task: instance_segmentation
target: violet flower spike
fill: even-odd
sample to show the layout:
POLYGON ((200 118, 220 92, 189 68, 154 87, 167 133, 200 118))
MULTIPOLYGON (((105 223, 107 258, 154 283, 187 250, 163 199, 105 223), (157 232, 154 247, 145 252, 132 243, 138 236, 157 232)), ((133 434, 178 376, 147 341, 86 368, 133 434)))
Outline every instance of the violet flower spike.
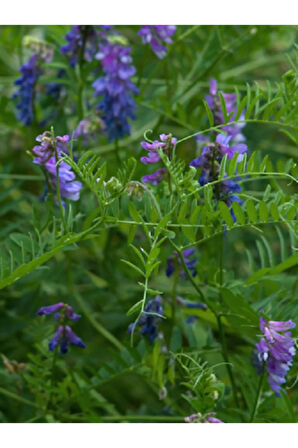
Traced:
POLYGON ((281 385, 285 383, 286 381, 285 377, 291 366, 293 357, 296 353, 294 340, 292 338, 291 332, 287 331, 294 328, 296 325, 292 320, 284 321, 266 321, 261 315, 260 320, 260 328, 264 336, 256 346, 258 353, 259 360, 265 363, 268 374, 268 382, 271 388, 279 398, 280 396, 281 385))

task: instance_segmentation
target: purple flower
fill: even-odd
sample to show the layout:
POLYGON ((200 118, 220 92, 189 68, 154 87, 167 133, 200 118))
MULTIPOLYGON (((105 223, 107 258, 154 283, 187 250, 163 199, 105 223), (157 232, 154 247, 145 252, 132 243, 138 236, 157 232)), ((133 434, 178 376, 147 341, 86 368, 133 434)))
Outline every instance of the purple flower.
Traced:
POLYGON ((17 111, 16 113, 17 119, 25 125, 28 126, 31 124, 34 119, 34 107, 35 87, 36 83, 42 72, 41 71, 39 61, 39 57, 38 53, 34 53, 31 57, 28 62, 22 65, 19 71, 21 72, 22 76, 13 83, 20 88, 13 94, 12 99, 17 100, 16 107, 17 111))
POLYGON ((285 377, 292 363, 292 359, 296 352, 295 347, 295 343, 290 332, 286 331, 295 327, 296 325, 292 320, 286 321, 266 321, 261 315, 260 320, 260 328, 264 336, 256 346, 257 347, 259 360, 265 362, 268 374, 268 381, 271 388, 279 398, 280 396, 281 384, 285 383, 286 381, 285 377))
MULTIPOLYGON (((148 151, 148 156, 141 157, 140 161, 145 164, 154 164, 160 162, 161 158, 159 152, 160 151, 167 155, 168 158, 171 159, 173 150, 177 142, 177 138, 174 137, 170 134, 160 134, 160 141, 156 140, 151 143, 145 141, 141 142, 141 146, 148 151)), ((160 168, 152 174, 142 177, 142 181, 147 183, 151 183, 154 185, 158 184, 167 176, 168 172, 166 168, 160 168)))
POLYGON ((78 138, 80 136, 84 137, 83 138, 83 142, 84 146, 88 146, 90 143, 95 142, 98 140, 98 136, 102 133, 105 127, 104 123, 103 122, 99 117, 93 116, 91 117, 85 118, 81 120, 76 129, 74 133, 74 138, 78 138))
MULTIPOLYGON (((210 108, 213 112, 215 125, 224 124, 224 117, 222 109, 219 94, 218 96, 217 82, 214 78, 210 82, 210 92, 205 98, 210 108)), ((231 117, 229 121, 233 121, 237 113, 237 109, 236 105, 237 101, 237 97, 235 93, 229 94, 225 93, 221 91, 225 104, 227 113, 228 115, 232 113, 231 117)), ((245 138, 242 133, 242 129, 245 125, 245 123, 238 123, 222 127, 235 142, 240 142, 246 139, 245 138)), ((243 111, 239 118, 240 120, 244 120, 244 113, 243 111)))
POLYGON ((205 423, 224 423, 224 422, 217 418, 211 415, 209 415, 204 422, 205 423))
POLYGON ((53 313, 59 310, 65 306, 66 305, 62 302, 58 303, 53 305, 41 307, 36 313, 38 315, 48 315, 53 313))
POLYGON ((139 91, 130 79, 136 72, 135 67, 131 65, 132 59, 130 55, 131 49, 118 44, 107 41, 100 45, 100 49, 95 58, 101 61, 102 66, 105 76, 98 78, 92 85, 95 90, 94 97, 103 96, 103 99, 97 104, 97 108, 101 113, 108 132, 109 142, 122 137, 126 134, 130 135, 130 127, 128 119, 135 119, 134 111, 136 106, 132 94, 138 95, 139 91))
MULTIPOLYGON (((181 265, 181 261, 179 256, 177 252, 175 251, 174 250, 173 255, 174 256, 168 257, 167 264, 166 275, 169 277, 173 274, 176 269, 180 269, 181 265)), ((192 248, 189 249, 187 249, 182 252, 183 256, 186 266, 191 272, 192 276, 195 277, 197 273, 195 265, 199 262, 195 259, 190 260, 189 257, 190 257, 194 254, 195 250, 192 248)), ((186 274, 183 270, 179 270, 179 276, 183 278, 186 278, 186 274)))
MULTIPOLYGON (((57 152, 58 162, 62 155, 62 152, 68 153, 67 144, 69 141, 69 135, 64 135, 63 137, 57 136, 54 140, 51 133, 46 131, 35 139, 42 144, 34 147, 32 151, 37 157, 34 158, 33 162, 43 167, 48 174, 48 180, 53 192, 56 192, 57 177, 56 176, 56 156, 55 152, 57 152)), ((82 186, 81 182, 75 180, 75 175, 71 169, 70 165, 65 162, 60 162, 58 169, 60 191, 61 197, 71 200, 76 201, 79 199, 82 186)))
POLYGON ((160 168, 152 174, 150 175, 146 175, 142 177, 142 181, 146 183, 151 183, 154 185, 156 185, 160 183, 167 175, 167 169, 165 168, 160 168))
MULTIPOLYGON (((232 159, 236 151, 238 154, 237 162, 243 160, 243 155, 248 149, 245 144, 238 143, 230 146, 232 136, 226 136, 222 134, 218 134, 214 143, 211 143, 204 147, 199 157, 191 161, 189 165, 201 170, 201 175, 199 180, 200 185, 204 185, 217 180, 219 175, 220 163, 226 153, 229 159, 232 159)), ((233 202, 242 203, 241 199, 234 193, 239 193, 241 189, 240 185, 235 181, 228 179, 219 183, 213 187, 214 195, 214 199, 224 201, 230 208, 233 202)), ((231 211, 233 219, 236 220, 233 211, 231 211)))
POLYGON ((142 37, 142 41, 144 44, 149 43, 152 49, 157 56, 161 59, 165 57, 167 52, 167 48, 164 44, 170 44, 173 42, 171 36, 175 33, 176 29, 176 25, 143 25, 139 31, 138 34, 142 37))
POLYGON ((68 351, 68 346, 69 344, 76 345, 82 348, 85 348, 86 346, 82 340, 82 339, 77 336, 71 329, 68 325, 64 326, 60 325, 57 330, 54 336, 49 342, 49 349, 50 351, 54 351, 57 346, 60 345, 60 350, 61 354, 66 354, 68 351))
MULTIPOLYGON (((161 304, 162 300, 161 296, 156 296, 155 299, 149 301, 145 308, 145 312, 141 316, 137 322, 135 327, 142 327, 141 334, 148 337, 149 344, 152 344, 158 336, 158 324, 160 321, 162 319, 155 314, 162 316, 164 312, 161 304), (153 315, 149 313, 156 313, 153 315)), ((128 330, 129 333, 131 333, 134 327, 134 324, 130 324, 128 330)))
POLYGON ((185 423, 225 423, 219 419, 215 417, 215 413, 211 412, 203 417, 201 413, 193 414, 187 417, 185 417, 185 423))
POLYGON ((60 344, 60 350, 62 354, 67 353, 69 344, 76 345, 80 347, 85 348, 85 344, 83 342, 71 329, 68 325, 61 325, 68 319, 75 322, 82 316, 77 314, 73 311, 72 307, 62 302, 49 306, 45 306, 39 309, 36 314, 39 315, 47 315, 55 313, 54 317, 60 324, 56 332, 53 337, 49 342, 49 350, 52 351, 60 344), (57 314, 56 311, 60 311, 57 314))
POLYGON ((141 162, 145 164, 153 164, 158 162, 162 160, 161 159, 158 151, 161 150, 170 158, 171 158, 173 148, 174 148, 177 142, 177 138, 171 136, 171 134, 165 135, 167 134, 160 134, 160 141, 156 140, 150 143, 144 141, 140 143, 142 147, 149 152, 148 156, 141 157, 141 162))
POLYGON ((70 65, 73 67, 79 62, 81 56, 88 62, 92 61, 97 51, 99 41, 104 35, 101 28, 105 31, 109 31, 110 26, 77 25, 76 25, 74 25, 69 33, 64 38, 69 42, 60 48, 61 53, 68 56, 70 65))

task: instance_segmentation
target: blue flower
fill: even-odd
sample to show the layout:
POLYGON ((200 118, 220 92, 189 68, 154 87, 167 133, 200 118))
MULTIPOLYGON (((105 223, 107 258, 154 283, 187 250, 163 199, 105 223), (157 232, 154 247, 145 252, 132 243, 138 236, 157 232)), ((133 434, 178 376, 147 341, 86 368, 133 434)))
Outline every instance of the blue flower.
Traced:
POLYGON ((50 351, 54 351, 57 346, 60 345, 60 350, 61 354, 66 354, 68 351, 68 346, 69 344, 76 345, 82 348, 85 348, 86 346, 82 340, 82 339, 77 336, 71 329, 68 325, 64 326, 60 325, 52 339, 49 342, 49 349, 50 351))
POLYGON ((132 59, 130 55, 131 49, 118 44, 106 41, 105 43, 100 45, 100 51, 96 54, 95 58, 101 61, 102 66, 105 76, 98 78, 92 85, 95 90, 94 97, 103 96, 103 99, 97 104, 97 108, 100 112, 107 129, 109 141, 112 141, 118 138, 123 138, 126 134, 130 135, 130 127, 128 119, 135 119, 134 113, 136 106, 132 94, 138 95, 139 91, 129 78, 134 75, 136 71, 135 67, 131 65, 132 59))
POLYGON ((69 344, 77 345, 82 348, 85 348, 85 345, 81 338, 76 335, 68 325, 62 325, 66 320, 70 320, 75 322, 82 317, 73 311, 72 307, 62 302, 58 303, 53 305, 41 307, 36 314, 39 315, 49 315, 55 313, 54 317, 60 324, 56 332, 53 337, 49 342, 49 350, 54 351, 57 346, 60 345, 60 352, 63 354, 67 353, 69 344))
POLYGON ((163 316, 164 311, 161 303, 162 299, 161 296, 156 296, 155 299, 149 301, 145 308, 145 312, 141 316, 136 324, 130 324, 128 330, 129 333, 131 333, 134 327, 142 327, 141 334, 148 337, 149 344, 152 344, 158 336, 158 324, 162 318, 157 316, 158 315, 163 316), (153 315, 149 313, 155 313, 153 315))
POLYGON ((41 74, 41 71, 39 63, 39 57, 38 53, 34 53, 31 57, 28 62, 22 65, 19 71, 22 73, 22 76, 13 83, 20 88, 13 94, 12 99, 17 100, 16 107, 17 111, 16 113, 17 119, 25 125, 28 126, 31 124, 34 119, 34 108, 35 86, 37 81, 41 74))

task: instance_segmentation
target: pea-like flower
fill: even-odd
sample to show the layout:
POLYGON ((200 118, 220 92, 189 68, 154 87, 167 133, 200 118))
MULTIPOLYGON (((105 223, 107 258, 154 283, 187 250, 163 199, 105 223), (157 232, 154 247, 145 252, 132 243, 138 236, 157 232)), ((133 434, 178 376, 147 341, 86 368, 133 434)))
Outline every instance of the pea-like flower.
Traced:
POLYGON ((142 42, 145 44, 149 43, 152 49, 157 56, 161 59, 165 57, 167 53, 167 47, 163 44, 173 44, 171 37, 176 31, 176 25, 143 25, 138 33, 142 38, 142 42))
MULTIPOLYGON (((184 270, 185 269, 181 269, 181 261, 179 256, 177 252, 175 251, 174 250, 173 255, 174 256, 168 257, 167 262, 166 275, 169 277, 174 273, 176 269, 179 269, 179 276, 183 278, 186 278, 186 274, 184 270)), ((187 268, 188 268, 194 278, 197 274, 196 267, 195 267, 198 262, 197 259, 192 259, 192 260, 188 257, 190 257, 195 253, 195 249, 191 248, 190 248, 183 251, 182 252, 185 263, 187 268)))
POLYGON ((76 345, 82 348, 85 348, 86 346, 82 340, 82 339, 77 336, 71 329, 69 326, 67 326, 59 325, 58 329, 53 337, 49 342, 49 349, 50 351, 54 351, 57 346, 60 345, 60 350, 61 354, 66 354, 68 351, 68 345, 73 344, 71 345, 76 345))
POLYGON ((257 348, 259 360, 265 362, 268 374, 268 381, 271 388, 279 398, 280 396, 281 385, 285 383, 286 381, 285 377, 291 366, 293 357, 296 353, 294 340, 292 338, 291 332, 287 331, 294 328, 296 325, 292 320, 284 321, 266 321, 261 315, 260 320, 260 328, 264 336, 256 346, 257 348))
MULTIPOLYGON (((56 164, 62 156, 62 152, 68 153, 67 144, 70 139, 68 135, 64 135, 63 137, 58 136, 53 139, 51 132, 46 131, 35 139, 41 144, 34 147, 32 150, 37 157, 34 158, 33 163, 40 165, 44 168, 47 173, 48 181, 53 192, 56 192, 57 182, 57 175, 56 164), (56 161, 56 154, 58 159, 56 161)), ((75 180, 75 174, 66 162, 63 161, 59 163, 58 169, 60 193, 62 198, 64 198, 75 201, 79 200, 80 194, 80 190, 83 188, 81 182, 75 180)))
POLYGON ((145 312, 140 317, 136 324, 130 324, 128 328, 128 332, 131 333, 134 327, 141 327, 141 334, 148 337, 149 344, 152 344, 158 336, 158 324, 162 318, 158 315, 163 316, 164 312, 162 304, 162 300, 161 296, 156 296, 155 299, 149 301, 145 308, 145 312), (153 312, 155 314, 149 314, 153 312))
MULTIPOLYGON (((153 164, 157 163, 161 161, 161 157, 159 151, 162 151, 171 160, 173 150, 177 142, 177 138, 174 137, 170 134, 160 134, 160 140, 155 140, 151 143, 145 141, 141 142, 141 146, 148 151, 148 155, 141 157, 140 161, 145 164, 153 164)), ((142 181, 146 183, 151 183, 154 185, 158 184, 167 177, 168 173, 167 169, 163 167, 157 170, 152 174, 146 175, 142 177, 142 181)))
POLYGON ((36 315, 49 315, 55 313, 54 318, 60 323, 53 337, 49 342, 49 350, 54 351, 57 346, 60 345, 60 352, 63 354, 67 353, 69 344, 76 345, 82 348, 86 347, 82 339, 78 337, 68 325, 64 325, 66 320, 70 320, 76 322, 82 316, 77 314, 73 311, 72 307, 60 301, 59 303, 52 305, 42 307, 37 311, 36 315))

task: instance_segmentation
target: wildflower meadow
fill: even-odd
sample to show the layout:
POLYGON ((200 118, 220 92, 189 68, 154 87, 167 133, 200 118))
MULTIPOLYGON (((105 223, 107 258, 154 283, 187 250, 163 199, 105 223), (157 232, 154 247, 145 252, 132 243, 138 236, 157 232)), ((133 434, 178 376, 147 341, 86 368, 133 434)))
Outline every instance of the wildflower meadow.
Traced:
POLYGON ((4 25, 0 29, 0 422, 5 423, 286 423, 298 422, 298 360, 296 356, 298 312, 297 279, 297 119, 298 105, 297 26, 176 25, 4 25))

